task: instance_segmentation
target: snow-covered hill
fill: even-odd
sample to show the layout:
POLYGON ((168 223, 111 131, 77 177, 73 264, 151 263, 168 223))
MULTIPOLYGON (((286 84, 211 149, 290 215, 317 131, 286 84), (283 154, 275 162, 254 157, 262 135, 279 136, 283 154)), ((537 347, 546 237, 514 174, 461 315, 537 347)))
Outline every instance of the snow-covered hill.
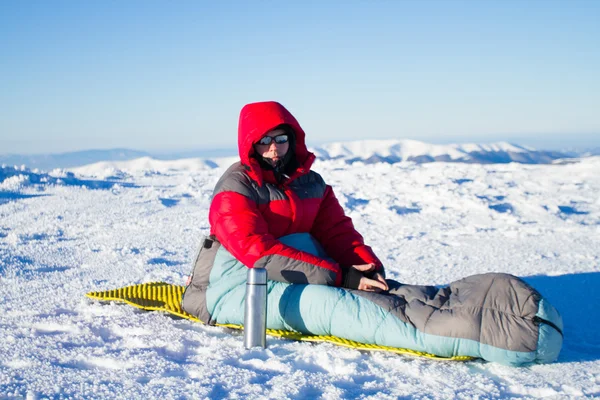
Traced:
POLYGON ((577 151, 577 156, 583 157, 600 156, 600 147, 596 147, 594 148, 590 148, 582 150, 578 152, 577 151))
POLYGON ((83 166, 100 162, 112 162, 127 161, 142 158, 150 158, 158 160, 176 160, 192 158, 203 158, 228 157, 238 154, 234 149, 213 149, 192 151, 153 153, 128 149, 107 149, 105 150, 91 150, 72 152, 53 154, 42 154, 28 155, 10 154, 0 155, 0 165, 19 166, 24 165, 31 169, 38 169, 48 171, 59 168, 63 169, 83 166))
POLYGON ((365 140, 345 143, 333 143, 318 147, 314 150, 318 157, 324 160, 331 159, 342 159, 350 163, 360 161, 368 164, 382 162, 393 164, 402 161, 410 161, 418 163, 423 163, 439 161, 448 162, 479 163, 506 163, 513 162, 529 164, 548 164, 557 159, 567 157, 564 153, 548 151, 539 151, 534 149, 503 142, 487 144, 458 144, 442 145, 430 144, 413 140, 365 140))
POLYGON ((600 396, 600 313, 595 292, 600 283, 600 157, 591 157, 569 163, 549 165, 440 163, 348 164, 342 159, 316 161, 315 168, 331 185, 347 213, 386 266, 390 278, 413 284, 444 284, 472 274, 494 271, 516 274, 541 291, 562 313, 565 324, 564 346, 557 363, 516 368, 481 362, 442 362, 387 353, 363 352, 322 343, 301 343, 268 337, 268 349, 245 351, 240 333, 173 318, 157 312, 142 312, 125 305, 105 304, 87 299, 84 293, 153 280, 184 284, 199 238, 209 232, 208 213, 213 186, 233 159, 221 159, 210 165, 199 159, 161 161, 145 158, 122 162, 98 163, 71 170, 38 171, 9 167, 0 168, 0 398, 140 398, 262 398, 383 399, 410 398, 575 398, 600 396))
POLYGON ((149 153, 135 150, 125 149, 108 149, 104 150, 90 150, 52 154, 40 154, 30 155, 10 154, 0 155, 0 164, 21 166, 25 165, 29 168, 33 169, 50 170, 58 168, 70 168, 107 160, 113 161, 134 159, 149 156, 149 153))
MULTIPOLYGON (((595 155, 594 151, 586 151, 578 153, 574 151, 566 152, 542 151, 503 142, 487 144, 462 144, 440 145, 411 140, 365 140, 356 142, 333 143, 310 148, 321 160, 342 159, 349 163, 360 161, 367 164, 382 162, 393 164, 402 161, 421 163, 440 161, 447 162, 482 163, 506 163, 513 162, 529 164, 548 164, 559 158, 595 155)), ((217 158, 237 156, 237 152, 232 149, 204 150, 155 154, 125 149, 115 149, 111 150, 95 150, 57 154, 25 155, 0 155, 0 164, 22 166, 49 171, 58 168, 72 168, 99 162, 112 162, 127 161, 140 158, 150 158, 158 160, 169 161, 192 158, 201 158, 210 162, 217 158)))

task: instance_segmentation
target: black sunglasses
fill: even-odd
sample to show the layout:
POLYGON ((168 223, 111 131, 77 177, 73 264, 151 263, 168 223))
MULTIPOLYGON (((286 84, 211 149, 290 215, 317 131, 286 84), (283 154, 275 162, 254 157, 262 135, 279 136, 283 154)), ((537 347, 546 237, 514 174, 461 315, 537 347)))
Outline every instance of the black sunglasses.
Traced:
POLYGON ((274 140, 276 144, 283 144, 288 142, 289 138, 288 134, 279 134, 281 135, 273 136, 274 137, 269 136, 265 136, 259 140, 258 144, 263 145, 270 145, 273 141, 274 140))

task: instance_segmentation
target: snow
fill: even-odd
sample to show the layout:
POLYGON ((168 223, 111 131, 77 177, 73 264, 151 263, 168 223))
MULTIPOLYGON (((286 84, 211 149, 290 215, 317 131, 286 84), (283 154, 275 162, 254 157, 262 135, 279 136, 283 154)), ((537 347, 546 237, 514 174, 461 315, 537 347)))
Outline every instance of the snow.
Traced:
POLYGON ((375 399, 418 398, 567 398, 600 396, 600 340, 597 333, 600 322, 597 288, 600 284, 600 156, 558 165, 415 163, 346 164, 343 160, 317 161, 314 167, 331 185, 353 222, 386 265, 390 277, 410 284, 445 284, 468 275, 490 271, 511 273, 522 277, 539 290, 561 311, 565 322, 565 342, 558 361, 552 364, 513 368, 481 361, 445 362, 381 352, 364 352, 323 343, 303 343, 268 337, 268 349, 244 350, 241 333, 173 318, 159 312, 143 312, 126 305, 93 301, 84 296, 87 292, 158 280, 184 284, 199 238, 209 230, 207 215, 213 186, 233 159, 159 161, 145 158, 127 162, 98 163, 68 171, 58 169, 49 173, 3 166, 0 173, 0 398, 319 398, 326 399, 353 398, 375 399))
POLYGON ((170 160, 158 160, 147 157, 143 157, 130 161, 119 161, 101 162, 70 169, 72 171, 79 174, 99 178, 104 178, 110 176, 118 175, 122 172, 129 173, 168 173, 172 171, 196 173, 208 169, 219 167, 227 167, 239 158, 234 157, 222 158, 211 160, 196 158, 192 159, 170 160))
POLYGON ((452 160, 466 159, 472 152, 488 153, 493 152, 505 152, 524 153, 533 150, 525 147, 518 146, 505 142, 500 142, 488 144, 458 144, 440 145, 405 139, 406 140, 366 140, 338 143, 332 143, 320 146, 314 149, 315 153, 323 158, 357 158, 365 160, 375 155, 383 157, 387 157, 391 156, 406 160, 412 157, 426 156, 434 157, 447 155, 452 160))

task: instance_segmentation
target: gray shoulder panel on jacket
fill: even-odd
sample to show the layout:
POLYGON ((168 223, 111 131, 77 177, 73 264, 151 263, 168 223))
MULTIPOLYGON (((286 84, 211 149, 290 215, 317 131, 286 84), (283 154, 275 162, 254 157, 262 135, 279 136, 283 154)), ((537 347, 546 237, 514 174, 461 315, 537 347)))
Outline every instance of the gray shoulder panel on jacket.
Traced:
MULTIPOLYGON (((225 172, 216 185, 213 193, 213 197, 223 192, 232 192, 240 194, 252 200, 258 204, 266 204, 272 201, 288 199, 284 190, 276 185, 269 183, 260 186, 253 180, 248 175, 244 166, 239 162, 234 164, 225 172)), ((314 171, 311 171, 307 174, 299 177, 292 181, 289 186, 300 199, 321 198, 324 196, 326 185, 322 177, 314 171)))
POLYGON ((213 198, 220 193, 225 192, 234 192, 242 195, 258 203, 258 194, 257 189, 258 185, 246 174, 244 166, 239 162, 237 162, 230 166, 217 183, 213 192, 213 198))

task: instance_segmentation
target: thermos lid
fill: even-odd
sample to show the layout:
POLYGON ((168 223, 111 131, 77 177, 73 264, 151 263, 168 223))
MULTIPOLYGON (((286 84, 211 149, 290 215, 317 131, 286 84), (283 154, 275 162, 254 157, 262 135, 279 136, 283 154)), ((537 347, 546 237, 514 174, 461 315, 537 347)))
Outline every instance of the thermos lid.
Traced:
POLYGON ((247 279, 247 284, 253 285, 262 284, 266 284, 267 280, 267 273, 266 269, 262 268, 251 268, 248 270, 247 279))

